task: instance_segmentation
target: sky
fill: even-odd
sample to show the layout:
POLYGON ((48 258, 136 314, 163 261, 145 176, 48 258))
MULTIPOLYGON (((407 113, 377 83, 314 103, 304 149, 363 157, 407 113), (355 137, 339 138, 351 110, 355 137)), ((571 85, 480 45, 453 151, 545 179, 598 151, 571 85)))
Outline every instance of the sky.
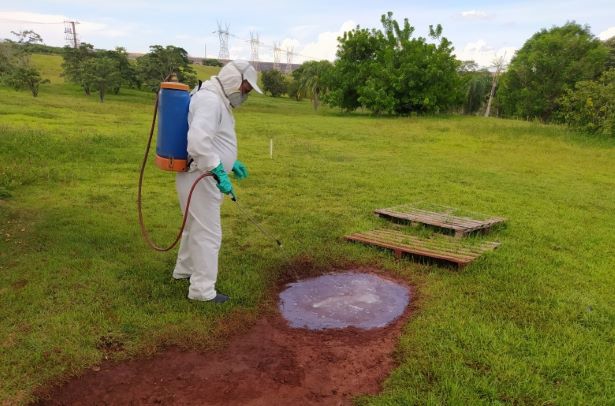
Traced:
POLYGON ((230 32, 228 48, 232 59, 251 59, 251 34, 258 35, 261 44, 258 48, 259 60, 274 61, 274 40, 281 49, 280 62, 287 62, 287 50, 292 49, 292 63, 298 63, 312 59, 334 60, 337 44, 337 37, 359 25, 366 28, 381 28, 380 16, 390 10, 398 21, 408 18, 417 36, 427 37, 429 25, 442 24, 444 36, 452 41, 457 57, 462 60, 473 60, 483 67, 489 67, 498 56, 508 61, 525 41, 540 29, 564 25, 568 20, 590 26, 591 32, 603 40, 615 35, 615 0, 557 1, 546 0, 520 1, 372 1, 284 1, 262 0, 255 1, 137 0, 100 0, 12 1, 0 0, 0 38, 14 38, 10 31, 33 30, 40 34, 46 44, 56 46, 65 46, 64 21, 77 21, 76 30, 80 41, 87 42, 100 49, 113 49, 120 45, 130 52, 146 53, 151 45, 172 45, 181 47, 194 57, 217 57, 219 52, 218 23, 230 32))

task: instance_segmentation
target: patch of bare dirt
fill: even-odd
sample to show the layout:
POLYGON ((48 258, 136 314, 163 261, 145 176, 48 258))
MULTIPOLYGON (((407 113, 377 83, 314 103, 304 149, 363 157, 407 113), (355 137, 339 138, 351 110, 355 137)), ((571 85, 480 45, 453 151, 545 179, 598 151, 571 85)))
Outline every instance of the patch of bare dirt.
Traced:
MULTIPOLYGON (((150 405, 163 404, 185 405, 192 404, 215 405, 267 405, 284 404, 307 405, 313 404, 342 405, 351 404, 352 398, 362 394, 376 394, 380 389, 383 381, 395 365, 393 354, 402 328, 411 310, 407 311, 389 327, 369 331, 353 329, 317 331, 289 328, 285 320, 275 311, 268 312, 249 329, 229 338, 227 344, 220 349, 205 352, 187 351, 175 348, 165 350, 148 359, 137 359, 117 364, 103 364, 98 372, 91 370, 42 396, 39 405, 105 405, 128 404, 150 405)), ((383 277, 381 271, 371 270, 383 277)))

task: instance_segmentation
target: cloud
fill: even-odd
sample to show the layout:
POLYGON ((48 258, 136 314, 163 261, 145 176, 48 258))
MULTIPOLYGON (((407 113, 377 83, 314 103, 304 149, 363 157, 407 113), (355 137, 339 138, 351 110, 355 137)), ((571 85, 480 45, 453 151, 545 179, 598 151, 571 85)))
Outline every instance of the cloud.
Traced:
POLYGON ((32 30, 40 35, 45 43, 51 45, 56 45, 61 46, 65 44, 64 21, 69 20, 69 18, 63 15, 33 13, 27 12, 14 12, 0 11, 0 39, 14 39, 11 30, 17 32, 27 30, 32 30))
POLYGON ((323 32, 319 34, 317 41, 306 44, 302 49, 296 50, 299 54, 295 63, 301 63, 306 60, 322 60, 324 59, 333 61, 337 50, 338 42, 337 38, 343 35, 344 32, 349 31, 355 28, 357 24, 353 20, 348 20, 342 24, 339 30, 335 32, 323 32))
POLYGON ((491 16, 487 13, 483 11, 475 10, 468 10, 470 11, 465 11, 461 12, 461 14, 462 18, 472 20, 483 20, 491 18, 491 16))
POLYGON ((598 37, 603 41, 615 36, 615 26, 613 26, 604 31, 601 32, 598 37))
MULTIPOLYGON (((45 44, 55 46, 62 46, 67 44, 64 31, 65 27, 64 21, 75 20, 64 15, 35 13, 27 12, 12 12, 0 11, 0 20, 1 24, 0 33, 0 38, 13 38, 11 31, 15 31, 32 30, 41 35, 45 44)), ((79 20, 75 27, 80 41, 91 43, 96 47, 102 46, 98 42, 103 42, 107 39, 113 40, 117 38, 127 38, 136 37, 139 31, 137 26, 133 24, 127 24, 114 21, 97 21, 79 20)))
POLYGON ((472 60, 476 62, 480 66, 486 68, 492 66, 495 59, 497 58, 504 57, 505 63, 509 63, 514 55, 516 48, 510 47, 503 47, 496 50, 496 49, 489 45, 484 40, 480 39, 480 40, 466 44, 462 50, 456 52, 457 58, 463 61, 472 60))

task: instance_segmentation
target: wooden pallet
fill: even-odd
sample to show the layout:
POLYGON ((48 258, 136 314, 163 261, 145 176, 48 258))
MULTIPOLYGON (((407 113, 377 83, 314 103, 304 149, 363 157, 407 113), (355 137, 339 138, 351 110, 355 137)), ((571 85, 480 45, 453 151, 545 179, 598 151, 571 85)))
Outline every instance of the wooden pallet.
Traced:
POLYGON ((454 232, 455 237, 459 238, 480 230, 487 231, 496 224, 504 223, 507 219, 500 217, 494 217, 483 220, 478 220, 470 218, 451 215, 447 213, 428 211, 415 208, 395 209, 397 208, 386 208, 382 209, 377 209, 373 212, 382 217, 409 222, 413 224, 419 223, 450 230, 454 232))
POLYGON ((348 240, 360 242, 393 250, 398 259, 405 253, 421 257, 426 257, 456 264, 461 268, 475 260, 484 253, 495 249, 499 246, 499 242, 484 242, 474 245, 463 244, 460 240, 445 236, 438 236, 438 238, 422 238, 409 235, 399 231, 381 229, 351 234, 344 238, 348 240))

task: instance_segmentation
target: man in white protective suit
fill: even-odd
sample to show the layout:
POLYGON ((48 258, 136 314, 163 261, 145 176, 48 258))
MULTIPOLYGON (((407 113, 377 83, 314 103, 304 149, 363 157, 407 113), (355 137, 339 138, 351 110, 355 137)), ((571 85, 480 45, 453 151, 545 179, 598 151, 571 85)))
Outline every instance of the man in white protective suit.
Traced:
POLYGON ((188 299, 223 303, 229 300, 228 296, 217 292, 215 287, 218 273, 218 254, 222 240, 220 209, 225 193, 234 197, 232 184, 227 174, 232 171, 239 180, 248 176, 247 169, 237 158, 237 143, 233 113, 233 109, 239 107, 247 98, 251 90, 262 93, 257 83, 257 72, 249 62, 242 60, 236 60, 230 62, 222 68, 217 76, 213 76, 207 81, 193 90, 189 108, 188 154, 192 161, 188 171, 177 174, 176 185, 181 207, 184 213, 191 185, 204 172, 211 172, 214 176, 205 178, 199 182, 193 193, 186 225, 181 239, 179 251, 173 275, 175 279, 190 278, 188 299))

